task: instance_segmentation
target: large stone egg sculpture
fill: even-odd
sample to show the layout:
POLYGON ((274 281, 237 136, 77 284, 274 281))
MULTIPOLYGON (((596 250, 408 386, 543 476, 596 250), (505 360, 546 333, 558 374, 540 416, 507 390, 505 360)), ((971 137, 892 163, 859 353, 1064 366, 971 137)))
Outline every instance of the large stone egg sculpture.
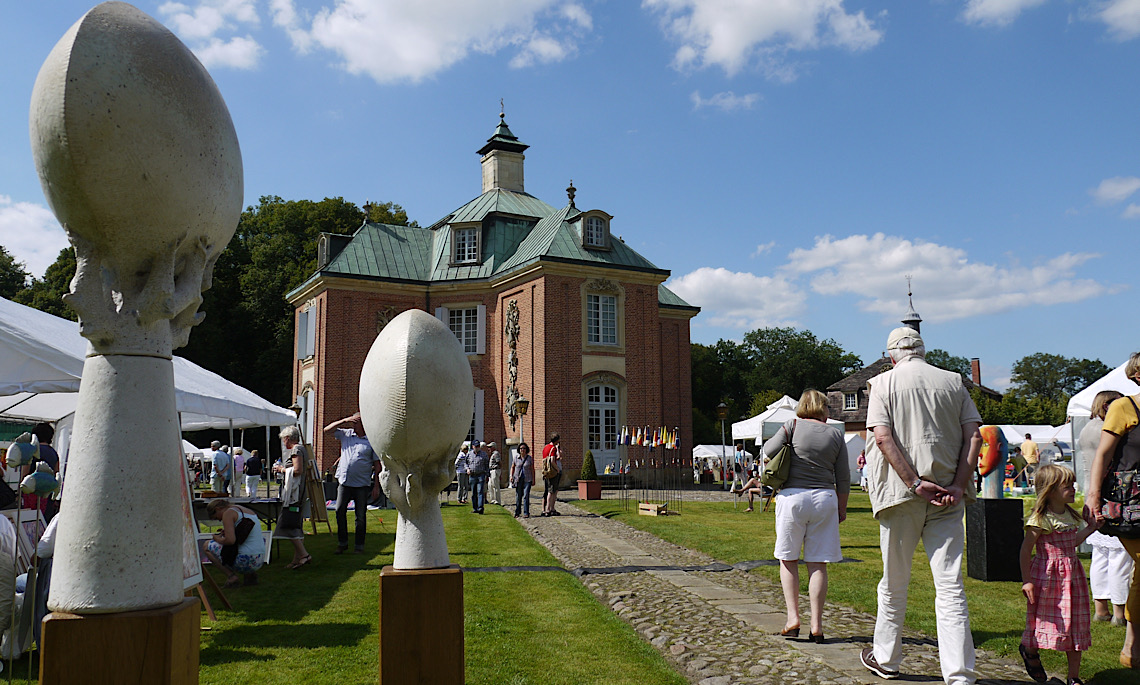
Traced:
POLYGON ((237 135, 222 96, 206 70, 185 45, 160 23, 127 3, 106 1, 87 12, 58 41, 40 69, 32 94, 30 132, 34 159, 48 203, 76 248, 79 267, 68 302, 80 313, 82 332, 100 352, 146 352, 165 356, 186 342, 190 326, 199 321, 200 291, 209 288, 213 264, 237 227, 243 200, 243 169, 237 135), (107 320, 113 314, 127 314, 135 319, 135 329, 124 329, 107 320))
POLYGON ((422 310, 408 310, 395 317, 375 339, 362 368, 359 390, 359 405, 365 431, 383 466, 381 485, 398 510, 394 563, 396 569, 442 568, 450 564, 437 496, 455 477, 454 459, 471 425, 474 392, 470 364, 457 338, 445 324, 422 310))

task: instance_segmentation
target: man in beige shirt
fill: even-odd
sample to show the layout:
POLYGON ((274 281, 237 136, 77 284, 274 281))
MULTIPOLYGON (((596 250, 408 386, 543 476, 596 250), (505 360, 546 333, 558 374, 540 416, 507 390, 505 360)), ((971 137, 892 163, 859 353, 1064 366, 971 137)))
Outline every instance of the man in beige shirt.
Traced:
POLYGON ((1025 433, 1025 440, 1021 445, 1021 453, 1026 462, 1025 473, 1027 486, 1032 486, 1034 477, 1039 461, 1040 453, 1038 444, 1031 439, 1031 434, 1025 433))
POLYGON ((935 587, 938 646, 943 680, 949 685, 970 685, 976 681, 975 658, 961 568, 964 546, 963 508, 976 497, 972 479, 982 441, 979 429, 982 420, 959 375, 926 364, 924 342, 917 331, 905 326, 890 332, 887 348, 895 367, 871 381, 867 425, 875 439, 868 442, 866 471, 873 513, 879 521, 884 572, 878 587, 878 609, 873 645, 861 651, 861 660, 867 668, 884 679, 898 678, 903 657, 901 632, 914 552, 921 539, 928 557, 935 587))

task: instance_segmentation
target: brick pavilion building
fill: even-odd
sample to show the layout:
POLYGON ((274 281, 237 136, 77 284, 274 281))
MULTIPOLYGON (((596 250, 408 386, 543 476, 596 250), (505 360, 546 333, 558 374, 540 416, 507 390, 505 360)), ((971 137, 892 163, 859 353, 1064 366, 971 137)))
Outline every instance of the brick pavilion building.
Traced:
POLYGON ((586 449, 592 450, 600 470, 626 455, 617 440, 622 425, 679 427, 682 448, 692 447, 690 345, 689 320, 700 312, 663 286, 670 274, 639 255, 611 231, 612 216, 601 209, 579 209, 572 184, 565 205, 558 209, 524 191, 524 145, 513 135, 500 114, 500 124, 481 149, 482 194, 428 227, 413 227, 366 223, 350 236, 324 234, 319 238, 317 271, 286 296, 296 310, 296 355, 293 377, 306 441, 312 443, 322 473, 339 457, 339 443, 320 428, 357 410, 360 371, 376 334, 398 313, 415 307, 434 314, 451 328, 466 350, 474 378, 473 417, 468 437, 514 445, 522 438, 538 452, 552 432, 560 432, 568 480, 577 475, 586 449), (521 396, 530 400, 526 417, 515 417, 515 400, 521 396))

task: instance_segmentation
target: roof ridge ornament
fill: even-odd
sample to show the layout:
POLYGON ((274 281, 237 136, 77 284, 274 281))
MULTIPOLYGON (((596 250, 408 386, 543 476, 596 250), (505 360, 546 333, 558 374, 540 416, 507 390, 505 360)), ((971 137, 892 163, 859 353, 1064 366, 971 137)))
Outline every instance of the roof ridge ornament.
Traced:
POLYGON ((566 190, 569 200, 569 206, 576 209, 575 203, 576 189, 571 178, 569 185, 566 190))
POLYGON ((905 277, 908 285, 908 310, 901 321, 902 324, 910 327, 921 333, 920 326, 922 319, 920 315, 915 310, 913 304, 911 281, 913 277, 908 273, 905 277))

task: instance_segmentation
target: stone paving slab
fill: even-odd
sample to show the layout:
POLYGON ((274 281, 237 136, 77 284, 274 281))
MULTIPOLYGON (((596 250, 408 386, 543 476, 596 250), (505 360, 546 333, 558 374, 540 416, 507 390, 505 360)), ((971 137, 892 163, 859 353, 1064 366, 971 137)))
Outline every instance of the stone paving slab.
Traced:
MULTIPOLYGON (((558 503, 558 517, 519 519, 521 525, 571 572, 584 568, 605 569, 638 568, 632 572, 595 573, 579 576, 589 590, 666 658, 689 682, 698 685, 785 685, 792 683, 810 685, 870 685, 885 682, 867 671, 859 661, 859 650, 870 645, 875 617, 840 606, 827 606, 823 619, 828 636, 824 644, 814 644, 805 638, 786 639, 776 634, 784 625, 783 595, 778 583, 746 571, 722 565, 723 571, 658 569, 644 567, 709 567, 717 561, 695 550, 683 548, 619 522, 592 515, 565 502, 558 503)), ((904 629, 905 658, 900 682, 941 682, 935 639, 904 629)), ((1020 662, 978 651, 980 685, 1006 685, 1029 682, 1020 662)), ((730 501, 730 493, 699 493, 701 499, 730 501)), ((513 492, 504 491, 504 503, 513 508, 513 492)), ((801 614, 807 616, 807 598, 802 596, 801 614)))

